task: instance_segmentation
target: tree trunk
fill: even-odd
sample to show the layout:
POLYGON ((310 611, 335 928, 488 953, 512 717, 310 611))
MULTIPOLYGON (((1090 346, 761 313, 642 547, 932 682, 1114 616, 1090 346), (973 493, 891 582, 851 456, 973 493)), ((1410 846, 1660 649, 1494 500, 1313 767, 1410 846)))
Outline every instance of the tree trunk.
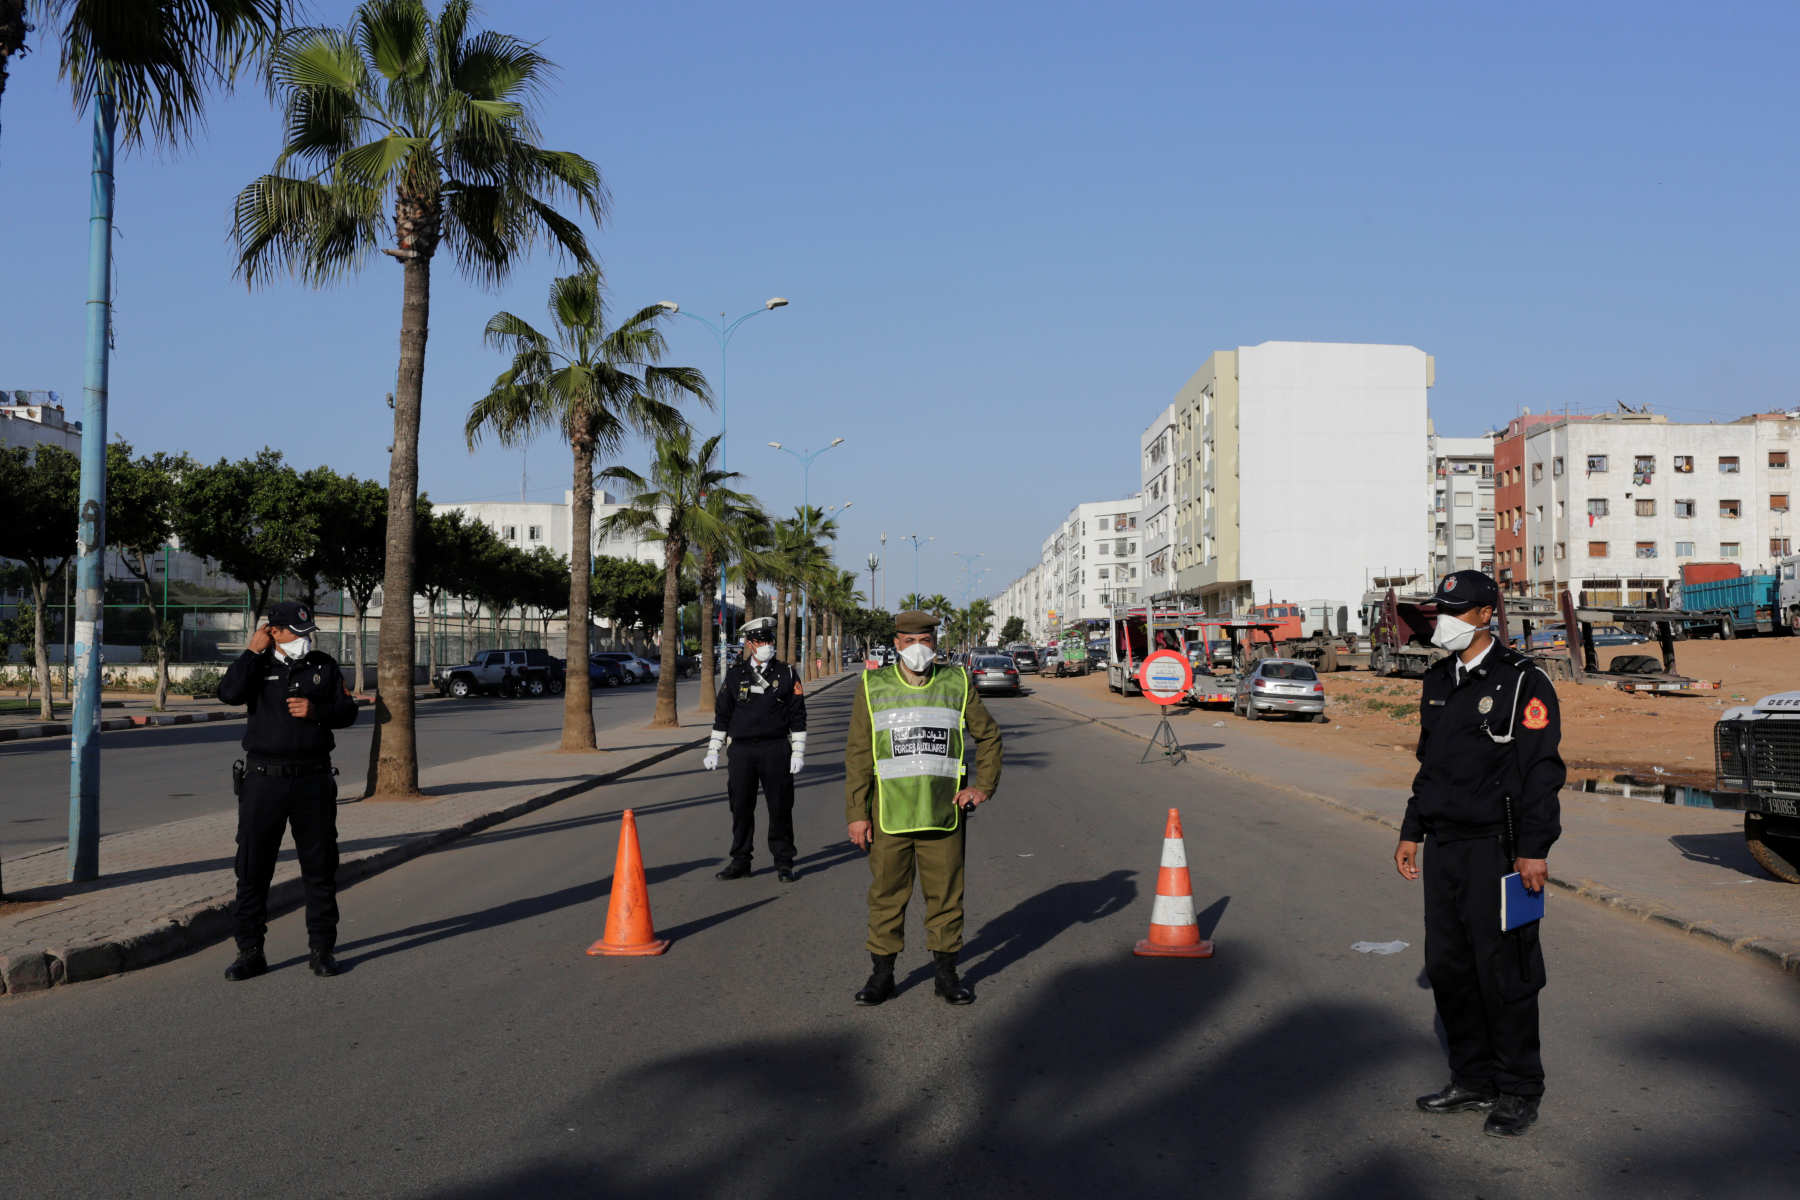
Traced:
POLYGON ((36 673, 40 690, 39 703, 39 717, 47 721, 53 719, 52 690, 47 649, 47 629, 46 610, 49 588, 49 578, 33 570, 31 574, 31 587, 34 610, 34 649, 36 673))
POLYGON ((715 552, 707 551, 702 556, 700 579, 700 645, 701 667, 699 695, 695 707, 698 712, 711 712, 716 690, 715 658, 717 641, 713 624, 716 609, 713 590, 717 583, 716 577, 718 569, 715 552))
POLYGON ((383 591, 387 598, 378 641, 377 695, 374 718, 375 766, 367 794, 387 798, 409 798, 419 795, 417 749, 414 722, 414 636, 412 606, 414 537, 418 488, 418 445, 429 318, 430 262, 428 246, 403 262, 403 291, 399 362, 396 380, 383 591))
POLYGON ((783 584, 779 592, 779 605, 778 634, 780 642, 779 656, 785 661, 798 665, 799 656, 796 652, 794 638, 793 607, 794 593, 788 585, 783 584))
POLYGON ((684 541, 678 537, 670 537, 665 544, 665 568, 663 616, 659 657, 660 673, 657 683, 657 695, 652 727, 675 727, 679 726, 675 664, 678 636, 680 567, 686 553, 684 541))
POLYGON ((565 652, 567 663, 561 749, 570 751, 593 750, 597 745, 592 706, 591 684, 588 669, 592 580, 593 446, 590 440, 573 439, 574 464, 573 468, 571 568, 565 652))
POLYGON ((760 615, 757 610, 759 599, 759 581, 754 572, 747 569, 744 572, 744 617, 747 621, 760 615))

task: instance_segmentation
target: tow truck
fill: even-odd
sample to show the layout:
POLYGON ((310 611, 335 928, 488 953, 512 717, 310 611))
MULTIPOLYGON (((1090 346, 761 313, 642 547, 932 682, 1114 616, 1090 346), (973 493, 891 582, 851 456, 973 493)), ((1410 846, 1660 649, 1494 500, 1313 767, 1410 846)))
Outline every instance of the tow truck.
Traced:
POLYGON ((1745 815, 1744 837, 1754 860, 1779 881, 1800 884, 1800 691, 1789 691, 1763 697, 1753 705, 1729 709, 1715 725, 1716 790, 1713 798, 1715 807, 1741 808, 1745 815))

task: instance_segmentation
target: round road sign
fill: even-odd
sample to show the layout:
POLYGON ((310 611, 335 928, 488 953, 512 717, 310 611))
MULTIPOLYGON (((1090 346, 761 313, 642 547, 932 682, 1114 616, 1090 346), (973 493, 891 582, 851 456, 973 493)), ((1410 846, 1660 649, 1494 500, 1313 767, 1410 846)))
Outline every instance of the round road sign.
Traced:
POLYGON ((1146 656, 1136 676, 1144 695, 1156 703, 1167 705, 1177 703, 1187 696, 1193 686, 1193 671, 1185 655, 1177 651, 1164 649, 1146 656))

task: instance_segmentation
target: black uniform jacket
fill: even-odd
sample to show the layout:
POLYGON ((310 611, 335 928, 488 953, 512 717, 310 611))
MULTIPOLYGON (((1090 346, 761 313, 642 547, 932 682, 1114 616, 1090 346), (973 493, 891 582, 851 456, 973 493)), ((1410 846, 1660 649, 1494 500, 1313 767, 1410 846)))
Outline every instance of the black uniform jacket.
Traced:
POLYGON ((257 654, 246 650, 230 667, 219 686, 219 699, 226 704, 249 706, 242 747, 257 757, 293 762, 314 761, 328 757, 336 744, 331 730, 348 727, 356 721, 357 705, 344 683, 339 666, 331 656, 315 649, 294 665, 272 651, 257 654), (291 716, 285 703, 291 695, 313 701, 313 715, 305 720, 291 716))
POLYGON ((806 731, 807 723, 804 689, 793 666, 773 659, 758 669, 740 659, 729 667, 716 698, 714 730, 728 733, 735 740, 768 739, 806 731))
POLYGON ((1567 776, 1559 751, 1560 717, 1555 691, 1547 675, 1525 655, 1497 643, 1460 685, 1456 681, 1456 655, 1430 666, 1424 678, 1421 701, 1421 732, 1416 753, 1420 763, 1402 825, 1401 840, 1422 841, 1427 833, 1444 841, 1505 832, 1505 798, 1511 797, 1518 857, 1544 859, 1561 832, 1558 794, 1567 776))

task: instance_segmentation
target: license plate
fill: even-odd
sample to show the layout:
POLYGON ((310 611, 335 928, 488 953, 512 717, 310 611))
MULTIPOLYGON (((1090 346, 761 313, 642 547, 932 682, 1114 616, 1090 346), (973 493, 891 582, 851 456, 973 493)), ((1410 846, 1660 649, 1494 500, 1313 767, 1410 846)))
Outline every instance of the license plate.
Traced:
POLYGON ((1764 798, 1765 811, 1779 815, 1800 816, 1800 801, 1788 798, 1770 796, 1764 798))

